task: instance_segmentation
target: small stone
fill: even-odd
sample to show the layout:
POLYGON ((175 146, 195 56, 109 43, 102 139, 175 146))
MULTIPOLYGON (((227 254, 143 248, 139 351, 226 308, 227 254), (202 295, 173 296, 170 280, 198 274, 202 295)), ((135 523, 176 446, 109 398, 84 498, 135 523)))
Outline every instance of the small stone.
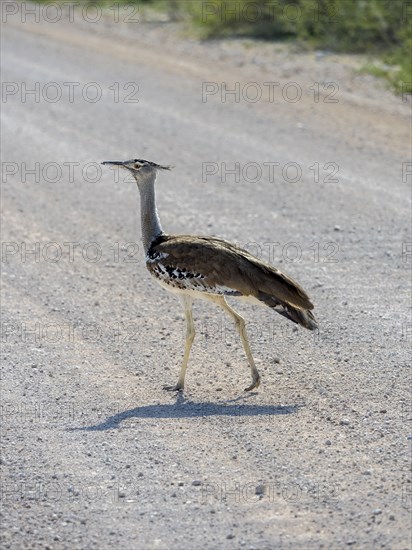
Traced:
POLYGON ((395 520, 395 516, 394 515, 390 515, 389 518, 390 521, 394 521, 395 520))
POLYGON ((332 445, 331 441, 330 440, 326 440, 325 443, 325 445, 329 445, 328 446, 332 445))
POLYGON ((382 510, 380 509, 376 509, 373 511, 373 515, 380 515, 382 512, 382 510))
POLYGON ((335 225, 334 227, 334 231, 341 231, 341 227, 339 225, 335 225))
POLYGON ((260 484, 261 485, 256 486, 255 490, 255 494, 258 495, 263 495, 264 493, 264 485, 260 484))
POLYGON ((202 484, 203 483, 199 480, 195 480, 192 482, 192 486, 201 486, 202 484))
POLYGON ((349 425, 350 423, 349 419, 345 418, 343 418, 342 420, 341 418, 340 424, 343 425, 349 425))
POLYGON ((227 539, 232 539, 236 537, 232 534, 228 534, 226 538, 227 539))

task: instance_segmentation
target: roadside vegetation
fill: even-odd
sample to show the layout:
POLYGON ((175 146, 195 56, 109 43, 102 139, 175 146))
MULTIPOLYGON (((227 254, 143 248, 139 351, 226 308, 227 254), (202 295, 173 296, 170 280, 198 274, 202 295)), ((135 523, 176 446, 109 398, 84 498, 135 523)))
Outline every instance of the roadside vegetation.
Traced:
POLYGON ((171 20, 186 20, 201 38, 236 37, 246 37, 277 41, 281 40, 296 41, 304 48, 320 48, 333 52, 357 53, 370 55, 370 61, 361 70, 386 79, 397 93, 412 93, 412 4, 406 0, 100 0, 91 2, 81 2, 109 6, 115 4, 138 4, 142 11, 148 8, 166 13, 171 20))

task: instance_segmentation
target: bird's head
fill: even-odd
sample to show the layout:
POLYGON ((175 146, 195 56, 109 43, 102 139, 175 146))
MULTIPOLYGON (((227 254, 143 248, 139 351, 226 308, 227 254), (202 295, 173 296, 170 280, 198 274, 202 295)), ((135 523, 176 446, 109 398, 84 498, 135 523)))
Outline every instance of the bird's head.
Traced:
POLYGON ((130 172, 134 177, 139 187, 147 183, 153 182, 156 176, 158 170, 170 170, 171 166, 165 166, 159 165, 153 162, 141 159, 133 159, 126 161, 105 161, 101 163, 104 165, 108 165, 117 166, 130 172))

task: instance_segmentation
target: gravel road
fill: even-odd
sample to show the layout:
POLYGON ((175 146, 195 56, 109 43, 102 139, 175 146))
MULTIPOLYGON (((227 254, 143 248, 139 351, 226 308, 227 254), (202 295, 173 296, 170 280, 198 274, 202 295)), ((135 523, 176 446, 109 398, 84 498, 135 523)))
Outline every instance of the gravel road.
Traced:
POLYGON ((22 20, 20 10, 2 25, 3 56, 2 253, 2 548, 15 549, 271 549, 410 549, 410 420, 411 343, 410 290, 412 251, 410 228, 410 101, 392 96, 379 81, 353 72, 354 59, 294 52, 275 46, 223 41, 205 45, 182 35, 167 24, 73 21, 22 20), (166 232, 219 235, 238 243, 296 277, 312 298, 320 328, 316 335, 295 326, 266 308, 237 306, 246 317, 251 344, 263 380, 260 389, 248 395, 242 391, 251 375, 231 321, 209 303, 195 303, 196 335, 183 396, 165 393, 161 386, 176 382, 183 352, 185 325, 179 302, 152 281, 144 266, 136 186, 98 163, 135 157, 176 166, 172 172, 159 174, 157 189, 160 216, 166 232))

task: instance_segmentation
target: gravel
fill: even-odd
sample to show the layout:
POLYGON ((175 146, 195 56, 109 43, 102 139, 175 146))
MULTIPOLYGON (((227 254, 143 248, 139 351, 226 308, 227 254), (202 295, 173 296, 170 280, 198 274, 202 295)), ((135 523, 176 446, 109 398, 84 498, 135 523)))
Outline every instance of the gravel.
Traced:
POLYGON ((3 177, 2 348, 2 549, 135 549, 222 548, 273 549, 410 548, 410 296, 411 254, 408 102, 392 95, 379 80, 355 72, 362 61, 355 57, 294 51, 290 46, 233 41, 205 43, 181 35, 181 26, 165 23, 114 24, 107 17, 96 25, 82 21, 49 23, 11 17, 3 26, 3 80, 21 87, 2 104, 4 133, 3 168, 12 172, 3 177), (131 182, 116 181, 110 170, 93 177, 100 161, 137 156, 176 167, 171 173, 158 176, 159 213, 166 231, 220 235, 243 245, 296 278, 312 297, 321 330, 314 334, 294 327, 268 309, 241 305, 262 382, 258 392, 242 393, 250 375, 235 329, 221 313, 206 303, 195 304, 196 336, 183 395, 165 393, 161 386, 175 382, 183 352, 184 320, 177 301, 148 278, 141 249, 137 191, 131 182), (222 101, 222 83, 244 85, 278 81, 278 90, 294 80, 302 89, 302 98, 294 104, 278 94, 275 101, 222 101), (36 83, 60 82, 64 97, 56 102, 21 98, 22 82, 33 90, 36 83), (78 91, 94 81, 102 88, 102 99, 93 103, 76 94, 70 102, 63 82, 79 82, 78 91), (317 103, 310 88, 315 83, 336 82, 338 103, 323 102, 330 90, 324 89, 317 103), (218 92, 201 101, 205 81, 217 84, 218 92), (44 167, 57 162, 63 176, 55 179, 44 167), (245 164, 256 163, 263 175, 255 181, 245 164), (139 103, 124 101, 135 88, 139 103), (293 181, 292 166, 302 169, 298 180, 293 181), (75 163, 72 178, 66 163, 75 163), (205 177, 206 167, 218 171, 205 177))

